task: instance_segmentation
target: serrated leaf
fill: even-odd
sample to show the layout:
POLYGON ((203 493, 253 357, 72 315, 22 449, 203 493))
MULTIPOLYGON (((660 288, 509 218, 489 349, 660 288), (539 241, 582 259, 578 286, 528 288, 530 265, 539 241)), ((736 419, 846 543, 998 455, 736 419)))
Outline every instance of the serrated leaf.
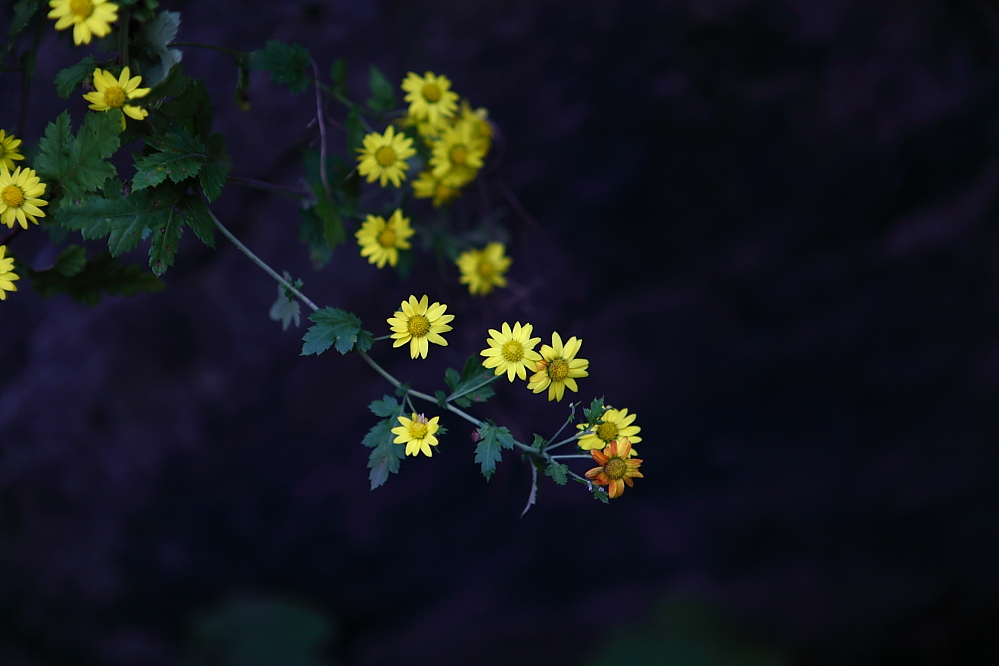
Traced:
POLYGON ((181 235, 184 218, 178 206, 174 205, 162 211, 155 226, 148 227, 151 231, 151 244, 149 252, 149 265, 153 272, 158 276, 163 274, 169 266, 172 266, 181 235))
POLYGON ((214 233, 214 221, 207 205, 199 195, 185 195, 180 202, 180 208, 184 215, 187 224, 204 244, 211 248, 215 248, 214 233))
POLYGON ((534 434, 534 439, 531 446, 539 451, 541 451, 547 443, 547 440, 543 437, 537 434, 534 434))
POLYGON ((209 134, 207 142, 208 160, 199 174, 199 181, 204 192, 209 201, 214 201, 220 194, 226 182, 226 177, 231 161, 225 150, 225 140, 224 135, 217 133, 209 134))
POLYGON ((12 38, 24 30, 30 20, 42 4, 42 0, 20 0, 14 3, 13 9, 14 17, 8 33, 9 38, 12 38))
POLYGON ((379 69, 372 64, 369 70, 369 88, 373 96, 367 100, 367 105, 374 111, 380 114, 385 112, 394 108, 396 103, 393 86, 379 69))
POLYGON ((401 413, 399 401, 386 394, 382 399, 373 401, 368 408, 376 415, 382 417, 395 417, 401 413))
POLYGON ((604 406, 604 396, 593 400, 590 406, 583 411, 589 425, 596 424, 601 421, 603 415, 607 408, 604 406))
POLYGON ((475 457, 475 462, 480 464, 483 475, 488 481, 494 472, 496 465, 502 458, 502 449, 512 449, 514 440, 510 432, 506 427, 490 424, 482 425, 477 431, 481 438, 476 446, 475 457))
POLYGON ((157 278, 137 265, 121 265, 109 253, 100 253, 84 265, 81 269, 70 275, 63 274, 60 269, 60 261, 67 252, 72 251, 66 258, 65 270, 75 266, 83 248, 73 246, 62 253, 54 266, 50 269, 35 271, 29 268, 28 273, 35 291, 45 298, 49 298, 59 293, 63 293, 80 302, 93 306, 99 302, 101 294, 132 296, 141 291, 160 291, 166 286, 157 278))
POLYGON ((281 321, 283 331, 287 330, 289 324, 293 320, 297 329, 300 325, 300 305, 297 300, 288 296, 284 287, 280 283, 277 287, 278 291, 277 299, 271 307, 268 314, 271 321, 281 321))
POLYGON ((55 82, 57 93, 61 98, 65 99, 82 84, 85 79, 92 74, 97 65, 97 61, 92 56, 88 55, 76 64, 62 70, 55 76, 55 82))
POLYGON ((140 190, 158 185, 168 178, 175 183, 196 176, 208 159, 207 150, 203 142, 177 127, 164 135, 147 137, 146 143, 157 151, 135 160, 136 173, 133 179, 133 190, 140 190))
POLYGON ((394 419, 384 419, 371 428, 362 441, 365 446, 373 449, 369 455, 368 468, 370 469, 369 478, 372 490, 384 484, 388 478, 389 474, 398 473, 400 461, 405 455, 405 445, 392 443, 395 437, 391 430, 394 426, 394 419))
POLYGON ((88 113, 77 136, 72 136, 68 111, 64 111, 46 128, 45 135, 39 142, 39 152, 34 162, 34 167, 39 176, 50 185, 50 193, 75 197, 101 189, 108 178, 114 178, 117 173, 113 165, 106 160, 119 148, 120 112, 98 113, 88 113))
POLYGON ((547 466, 545 470, 545 475, 550 477, 559 485, 565 485, 567 481, 567 475, 568 469, 567 465, 551 461, 547 466))
POLYGON ((489 384, 496 379, 493 371, 483 366, 479 355, 473 354, 468 358, 460 375, 453 368, 448 368, 445 373, 445 380, 452 392, 448 399, 463 407, 468 407, 474 402, 484 402, 496 393, 489 384))
POLYGON ((157 84, 166 78, 172 67, 180 62, 182 58, 182 52, 176 49, 169 49, 166 45, 174 41, 180 25, 180 12, 162 11, 152 20, 142 24, 137 38, 142 46, 151 56, 158 58, 158 62, 143 72, 143 83, 149 87, 157 84))
POLYGON ((304 47, 298 44, 290 44, 276 40, 268 40, 265 44, 265 48, 251 52, 249 56, 249 65, 251 69, 271 71, 271 81, 288 87, 291 92, 298 93, 303 92, 310 82, 306 72, 311 68, 309 51, 304 47))
POLYGON ((374 342, 370 333, 361 329, 361 321, 356 315, 339 309, 327 307, 311 314, 308 318, 315 323, 306 331, 301 355, 320 354, 333 346, 343 355, 355 348, 366 352, 374 342))

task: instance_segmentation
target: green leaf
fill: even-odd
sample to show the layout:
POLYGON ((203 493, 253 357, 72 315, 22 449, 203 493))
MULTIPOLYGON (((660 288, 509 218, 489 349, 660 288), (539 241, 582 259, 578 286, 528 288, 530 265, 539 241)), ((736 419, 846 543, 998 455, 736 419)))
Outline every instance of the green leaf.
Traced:
POLYGON ((481 438, 476 446, 475 457, 475 462, 480 464, 484 476, 488 481, 494 472, 496 465, 502 458, 502 449, 512 449, 514 440, 508 428, 489 423, 480 427, 477 431, 481 438))
POLYGON ((374 111, 380 114, 385 112, 394 108, 396 103, 393 86, 379 69, 372 64, 369 70, 369 87, 373 96, 367 100, 367 105, 374 111))
POLYGON ((355 348, 361 351, 367 351, 373 343, 373 339, 370 333, 361 329, 361 320, 355 315, 343 310, 327 307, 310 315, 309 319, 314 322, 305 335, 301 355, 321 354, 334 345, 341 354, 345 354, 355 348))
POLYGON ((18 0, 13 7, 14 17, 8 33, 9 41, 5 46, 4 53, 9 52, 13 47, 13 38, 27 27, 28 23, 38 10, 42 4, 42 0, 18 0))
POLYGON ((604 396, 593 400, 590 407, 584 410, 584 414, 587 420, 588 426, 600 423, 603 415, 607 408, 604 406, 604 396))
POLYGON ((399 401, 386 394, 382 399, 373 401, 368 408, 376 415, 382 417, 397 417, 401 412, 401 407, 399 401))
POLYGON ((371 428, 362 441, 365 446, 373 449, 369 456, 368 466, 370 470, 369 477, 372 491, 385 483, 390 473, 398 473, 400 462, 405 453, 405 445, 392 443, 395 437, 391 430, 397 422, 393 419, 384 419, 371 428))
POLYGON ((180 12, 161 11, 154 20, 142 24, 136 36, 136 43, 158 62, 143 72, 143 84, 149 87, 157 84, 165 79, 173 66, 180 62, 182 55, 182 51, 167 48, 168 44, 174 41, 180 25, 180 12))
POLYGON ((202 242, 209 247, 215 248, 214 231, 214 221, 207 205, 199 195, 187 195, 182 198, 179 206, 188 225, 202 242))
POLYGON ((405 396, 411 389, 410 383, 404 382, 397 387, 395 391, 395 395, 401 398, 405 396))
POLYGON ((573 480, 587 486, 593 494, 594 498, 606 504, 609 503, 609 497, 604 487, 596 485, 596 484, 584 479, 573 477, 573 480))
POLYGON ((51 185, 50 191, 54 194, 60 189, 65 192, 58 193, 77 198, 87 192, 94 192, 103 187, 106 180, 115 177, 117 173, 113 165, 106 160, 119 148, 120 112, 98 113, 88 113, 77 137, 71 134, 69 114, 65 111, 46 127, 45 135, 39 142, 39 152, 34 162, 35 169, 40 177, 51 185))
POLYGON ((543 450, 544 446, 547 444, 547 440, 538 434, 534 434, 534 439, 531 446, 539 451, 543 450))
POLYGON ((102 294, 132 296, 139 291, 160 291, 166 286, 153 275, 137 265, 120 265, 109 253, 100 253, 82 266, 79 262, 84 258, 85 250, 78 246, 71 246, 60 254, 52 268, 38 271, 29 268, 28 273, 35 291, 45 298, 50 298, 56 294, 63 293, 80 302, 92 306, 98 303, 102 294))
POLYGON ((353 106, 350 110, 345 120, 345 128, 348 134, 347 139, 347 150, 348 154, 355 157, 363 146, 363 139, 367 132, 361 121, 357 106, 353 106))
POLYGON ((309 51, 303 46, 296 44, 290 44, 276 40, 267 40, 264 49, 254 51, 249 54, 249 65, 251 69, 271 71, 271 81, 288 87, 291 92, 298 93, 303 92, 310 82, 306 72, 311 68, 309 51))
POLYGON ((344 90, 346 82, 347 70, 346 72, 347 64, 346 59, 341 57, 335 60, 332 64, 330 70, 330 76, 334 84, 335 89, 342 93, 344 90))
POLYGON ((317 199, 313 209, 323 224, 323 235, 328 249, 332 250, 338 245, 345 242, 346 237, 341 218, 334 204, 327 195, 322 183, 312 183, 311 188, 317 199))
POLYGON ((175 205, 160 211, 155 224, 151 226, 149 258, 149 264, 153 272, 158 276, 163 274, 169 266, 173 266, 173 260, 178 246, 184 219, 179 207, 175 205))
POLYGON ((97 62, 92 56, 88 55, 76 64, 60 71, 55 78, 55 83, 58 95, 64 99, 68 98, 70 94, 80 86, 86 78, 92 74, 97 66, 97 62))
POLYGON ((220 194, 226 182, 226 176, 231 160, 225 150, 225 139, 223 134, 213 133, 208 136, 207 144, 208 154, 208 160, 199 174, 199 181, 204 192, 209 201, 214 201, 220 194))
MULTIPOLYGON (((282 321, 282 331, 287 330, 289 323, 293 320, 297 329, 300 325, 300 305, 297 299, 288 296, 283 285, 278 284, 278 295, 276 300, 270 309, 268 314, 271 321, 282 321)), ((286 280, 289 275, 286 273, 286 280)))
POLYGON ((207 150, 202 142, 178 127, 164 135, 147 137, 146 143, 157 151, 135 160, 136 173, 133 179, 133 190, 140 190, 158 185, 168 178, 175 183, 196 176, 208 159, 207 150))
POLYGON ((494 380, 495 375, 493 371, 483 366, 479 355, 473 354, 467 360, 460 376, 454 368, 448 368, 445 374, 445 380, 452 392, 448 399, 463 407, 467 408, 474 402, 484 402, 496 393, 489 384, 494 380))
POLYGON ((550 477, 559 485, 565 485, 567 480, 567 475, 568 469, 567 465, 559 463, 553 461, 548 464, 545 470, 545 475, 550 477))

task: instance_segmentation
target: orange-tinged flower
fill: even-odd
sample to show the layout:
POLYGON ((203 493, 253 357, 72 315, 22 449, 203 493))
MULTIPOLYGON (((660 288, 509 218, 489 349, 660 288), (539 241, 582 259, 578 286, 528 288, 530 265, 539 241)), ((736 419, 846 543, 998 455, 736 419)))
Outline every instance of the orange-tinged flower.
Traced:
POLYGON ((608 486, 608 494, 611 499, 619 497, 623 494, 625 484, 633 488, 632 478, 644 478, 642 473, 638 469, 643 461, 637 458, 631 458, 631 442, 626 436, 611 442, 602 450, 594 449, 590 451, 592 457, 600 466, 586 472, 585 477, 602 486, 608 486))

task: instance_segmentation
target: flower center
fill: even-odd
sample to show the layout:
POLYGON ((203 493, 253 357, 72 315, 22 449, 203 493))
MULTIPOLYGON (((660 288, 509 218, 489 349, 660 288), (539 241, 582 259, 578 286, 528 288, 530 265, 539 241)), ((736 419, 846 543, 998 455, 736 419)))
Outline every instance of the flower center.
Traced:
POLYGON ((509 362, 516 362, 522 360, 523 356, 523 346, 518 340, 510 340, 503 345, 501 353, 504 359, 509 362))
POLYGON ((93 12, 93 6, 91 0, 70 0, 69 5, 70 13, 81 18, 86 18, 93 12))
POLYGON ((564 359, 558 358, 551 361, 548 366, 548 374, 550 379, 554 381, 563 381, 568 376, 569 366, 568 362, 564 359))
POLYGON ((413 439, 422 439, 426 437, 428 431, 428 427, 425 423, 418 421, 414 421, 410 427, 410 434, 413 439))
POLYGON ((428 83, 423 86, 423 95, 427 101, 434 103, 439 101, 441 97, 441 91, 438 85, 434 83, 428 83))
POLYGON ((467 158, 467 150, 464 146, 459 144, 452 148, 449 154, 450 159, 453 164, 460 165, 464 165, 467 158))
POLYGON ((604 472, 607 477, 612 480, 618 480, 623 479, 627 476, 628 465, 623 459, 616 457, 609 459, 604 466, 604 472))
POLYGON ((13 184, 6 186, 0 194, 0 200, 9 207, 15 208, 21 205, 24 201, 24 196, 22 190, 17 186, 13 184))
POLYGON ((123 105, 126 98, 124 91, 119 86, 114 86, 105 89, 104 94, 105 102, 109 108, 121 108, 123 105))
POLYGON ((427 334, 430 328, 429 321, 426 316, 420 315, 415 315, 409 319, 408 325, 408 329, 411 335, 415 337, 421 337, 427 334))
POLYGON ((477 270, 480 275, 487 278, 492 276, 495 272, 492 264, 488 262, 480 262, 477 270))
POLYGON ((377 242, 383 247, 389 248, 390 247, 394 247, 396 241, 397 235, 393 229, 386 227, 381 231, 377 237, 377 242))
POLYGON ((375 154, 376 161, 383 167, 387 167, 393 164, 397 161, 397 156, 395 151, 389 146, 383 146, 378 149, 375 154))
POLYGON ((596 433, 599 439, 608 443, 616 439, 618 435, 618 430, 615 424, 610 422, 604 422, 597 428, 596 433))

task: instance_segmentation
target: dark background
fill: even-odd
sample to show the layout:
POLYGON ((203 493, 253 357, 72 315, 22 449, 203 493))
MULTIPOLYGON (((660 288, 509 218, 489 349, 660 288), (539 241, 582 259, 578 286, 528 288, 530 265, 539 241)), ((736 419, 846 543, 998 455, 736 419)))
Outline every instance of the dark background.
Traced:
MULTIPOLYGON (((996 410, 999 382, 997 194, 999 190, 999 12, 986 1, 740 0, 635 2, 579 1, 166 2, 161 7, 183 13, 179 38, 250 51, 271 37, 306 45, 325 72, 335 57, 349 59, 352 95, 363 100, 369 61, 399 82, 408 70, 444 72, 474 105, 487 107, 504 137, 492 155, 490 201, 510 228, 511 289, 485 299, 469 299, 450 270, 424 255, 409 282, 369 266, 348 247, 316 274, 296 236, 295 200, 229 186, 212 209, 239 237, 275 267, 302 277, 313 301, 355 311, 373 331, 410 292, 446 302, 457 316, 449 347, 418 363, 382 344, 372 354, 398 376, 432 392, 442 370, 484 346, 485 329, 515 319, 580 337, 592 367, 578 398, 599 396, 639 414, 645 477, 607 507, 578 487, 541 483, 538 505, 522 518, 530 472, 511 455, 487 485, 473 464, 469 429, 456 419, 434 458, 409 459, 384 487, 369 493, 362 436, 375 420, 365 405, 390 389, 356 357, 299 357, 300 337, 266 318, 277 289, 224 238, 212 252, 187 233, 164 292, 85 307, 62 297, 43 302, 25 282, 0 307, 0 661, 4 666, 234 664, 583 664, 603 653, 602 663, 940 664, 999 660, 996 410)), ((222 53, 185 48, 185 71, 207 79, 236 175, 295 185, 301 176, 300 150, 315 139, 313 93, 293 95, 254 73, 248 113, 232 104, 233 61, 222 53)), ((478 414, 506 424, 522 439, 555 431, 567 408, 506 383, 478 414)), ((30 144, 65 104, 45 81, 88 51, 47 30, 22 135, 30 144)), ((13 241, 10 252, 38 269, 58 252, 34 230, 13 241)), ((17 123, 18 78, 3 76, 2 127, 17 123)), ((78 124, 86 104, 75 95, 68 103, 78 124)))

